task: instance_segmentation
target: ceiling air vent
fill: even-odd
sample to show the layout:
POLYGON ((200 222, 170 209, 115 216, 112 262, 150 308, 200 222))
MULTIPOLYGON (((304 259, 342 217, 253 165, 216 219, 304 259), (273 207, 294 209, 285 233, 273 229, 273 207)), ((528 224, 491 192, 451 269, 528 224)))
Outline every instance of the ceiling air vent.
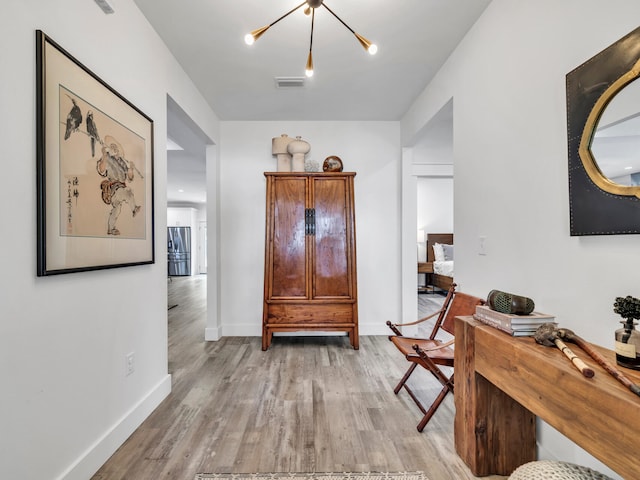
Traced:
POLYGON ((113 14, 115 10, 114 8, 113 1, 111 0, 95 0, 95 1, 105 14, 113 14))
POLYGON ((285 88, 300 87, 304 87, 305 81, 305 77, 275 77, 276 88, 285 88))

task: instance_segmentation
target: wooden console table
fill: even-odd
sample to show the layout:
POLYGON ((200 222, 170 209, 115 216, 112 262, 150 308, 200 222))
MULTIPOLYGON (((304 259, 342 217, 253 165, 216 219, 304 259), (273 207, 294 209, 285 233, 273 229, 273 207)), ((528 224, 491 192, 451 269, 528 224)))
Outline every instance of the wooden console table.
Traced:
MULTIPOLYGON (((515 338, 475 320, 471 317, 457 317, 455 328, 455 400, 456 412, 454 428, 456 451, 476 476, 486 476, 491 474, 508 475, 520 465, 536 458, 536 415, 588 452, 625 478, 640 478, 640 464, 636 457, 640 427, 640 398, 616 380, 576 345, 570 347, 596 372, 592 379, 584 378, 558 349, 537 345, 532 337, 515 338)), ((640 383, 640 372, 619 368, 633 383, 640 383)), ((599 351, 615 366, 615 355, 613 351, 598 347, 599 351)))

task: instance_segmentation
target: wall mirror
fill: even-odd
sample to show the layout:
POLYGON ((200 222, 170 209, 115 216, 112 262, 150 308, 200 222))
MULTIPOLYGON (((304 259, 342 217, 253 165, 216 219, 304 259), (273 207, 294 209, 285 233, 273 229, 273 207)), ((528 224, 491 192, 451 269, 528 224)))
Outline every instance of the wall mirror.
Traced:
POLYGON ((569 156, 569 183, 571 226, 571 235, 640 234, 640 79, 640 28, 638 28, 574 70, 567 75, 567 124, 569 156))

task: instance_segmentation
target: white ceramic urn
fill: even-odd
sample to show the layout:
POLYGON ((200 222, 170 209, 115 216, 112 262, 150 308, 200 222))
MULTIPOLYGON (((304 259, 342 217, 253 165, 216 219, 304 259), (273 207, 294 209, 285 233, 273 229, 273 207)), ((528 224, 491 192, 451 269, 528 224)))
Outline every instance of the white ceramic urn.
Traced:
POLYGON ((310 150, 310 144, 302 139, 301 136, 296 136, 296 139, 291 142, 287 146, 287 150, 292 156, 292 171, 297 172, 301 172, 305 171, 305 156, 310 150))
POLYGON ((280 138, 275 136, 272 140, 272 154, 277 157, 277 171, 282 172, 289 172, 292 168, 292 158, 290 153, 289 155, 287 148, 290 143, 295 140, 286 134, 281 134, 280 138))

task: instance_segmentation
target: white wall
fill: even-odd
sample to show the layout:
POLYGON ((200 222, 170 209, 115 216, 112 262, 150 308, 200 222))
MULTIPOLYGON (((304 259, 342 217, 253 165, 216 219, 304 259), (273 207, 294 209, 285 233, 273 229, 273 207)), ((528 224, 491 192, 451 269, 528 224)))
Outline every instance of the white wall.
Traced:
MULTIPOLYGON (((569 230, 567 154, 564 75, 635 28, 640 17, 640 3, 632 0, 602 2, 598 0, 494 0, 436 77, 402 120, 403 142, 410 144, 422 127, 449 98, 454 98, 454 206, 456 245, 456 277, 467 291, 484 297, 492 287, 531 296, 541 311, 554 313, 561 325, 572 329, 589 341, 612 348, 614 331, 619 326, 612 307, 615 296, 640 295, 638 269, 640 254, 637 236, 570 237, 569 230), (478 238, 486 235, 487 256, 478 255, 478 238)), ((555 456, 608 471, 579 448, 543 424, 538 438, 542 456, 555 456)))
POLYGON ((417 248, 418 256, 418 261, 425 262, 427 258, 426 243, 428 233, 453 233, 453 187, 454 181, 452 177, 430 177, 422 176, 417 178, 417 229, 422 230, 425 234, 424 242, 419 243, 417 248))
POLYGON ((400 262, 399 229, 400 134, 398 122, 223 122, 221 128, 221 176, 224 180, 220 185, 221 265, 221 316, 223 335, 260 335, 262 318, 265 215, 265 171, 276 171, 276 160, 271 153, 271 139, 285 132, 291 137, 299 135, 311 143, 311 150, 307 157, 321 164, 328 155, 337 155, 342 159, 345 171, 355 171, 355 204, 360 333, 364 335, 374 333, 385 333, 385 321, 396 317, 400 309, 400 262))
POLYGON ((426 233, 453 233, 453 185, 454 181, 452 177, 418 177, 417 182, 417 225, 419 229, 423 229, 426 233))
POLYGON ((97 469, 171 389, 167 366, 166 228, 166 99, 168 92, 212 138, 218 138, 217 119, 131 0, 117 0, 114 15, 105 16, 92 0, 4 0, 0 24, 0 40, 3 44, 0 104, 4 113, 0 133, 7 180, 0 191, 0 210, 3 221, 3 247, 0 251, 1 274, 0 279, 0 376, 2 383, 0 406, 0 478, 41 479, 87 479, 97 469), (150 265, 36 278, 36 214, 35 29, 41 29, 155 121, 155 222, 156 264, 150 265), (135 352, 135 373, 125 378, 125 354, 135 352))

